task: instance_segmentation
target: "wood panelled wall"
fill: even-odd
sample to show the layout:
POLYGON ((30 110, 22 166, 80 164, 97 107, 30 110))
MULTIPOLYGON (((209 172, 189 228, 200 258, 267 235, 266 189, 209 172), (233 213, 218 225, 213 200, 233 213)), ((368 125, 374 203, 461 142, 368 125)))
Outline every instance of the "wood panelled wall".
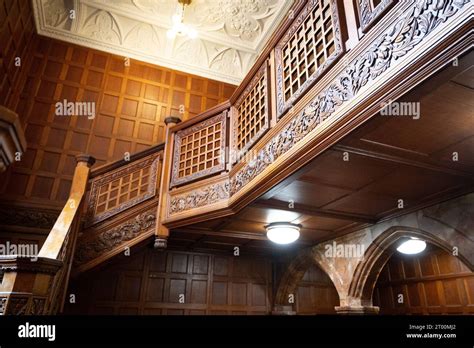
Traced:
POLYGON ((296 294, 296 305, 295 309, 298 314, 303 314, 307 315, 314 314, 335 314, 335 306, 339 306, 339 297, 337 291, 328 275, 316 265, 312 265, 306 272, 298 286, 296 294))
POLYGON ((97 160, 95 167, 124 157, 125 152, 134 153, 164 141, 164 119, 168 116, 180 116, 185 120, 229 98, 235 86, 167 69, 118 56, 34 35, 31 46, 26 46, 27 37, 32 28, 27 13, 30 1, 0 1, 0 11, 2 30, 0 39, 2 55, 2 78, 1 98, 5 99, 14 92, 12 87, 18 79, 23 81, 19 87, 18 102, 12 107, 19 115, 26 134, 28 149, 21 160, 0 177, 0 195, 6 200, 24 200, 45 204, 49 201, 53 205, 61 206, 67 197, 75 164, 74 155, 84 152, 94 156, 97 160), (55 103, 65 100, 75 102, 95 102, 95 119, 89 119, 85 116, 55 116, 55 103), (29 60, 28 66, 23 65, 21 74, 12 67, 12 58, 17 55, 29 60))
POLYGON ((430 250, 419 256, 408 256, 397 253, 392 256, 382 271, 377 282, 374 292, 374 305, 380 306, 380 314, 474 314, 474 275, 459 259, 436 247, 430 246, 430 250), (403 302, 399 304, 399 294, 403 294, 403 302))
POLYGON ((89 272, 75 280, 68 293, 76 294, 76 303, 66 305, 65 313, 90 314, 200 315, 207 314, 221 315, 246 314, 268 314, 271 310, 271 264, 266 258, 257 256, 234 256, 172 251, 158 251, 148 247, 130 256, 122 256, 103 268, 89 272), (180 294, 184 294, 184 303, 180 303, 180 294))
POLYGON ((0 104, 10 108, 17 104, 19 92, 19 87, 23 73, 31 60, 29 54, 35 33, 33 16, 30 5, 30 1, 16 0, 0 0, 0 104), (22 58, 17 61, 16 58, 22 58))

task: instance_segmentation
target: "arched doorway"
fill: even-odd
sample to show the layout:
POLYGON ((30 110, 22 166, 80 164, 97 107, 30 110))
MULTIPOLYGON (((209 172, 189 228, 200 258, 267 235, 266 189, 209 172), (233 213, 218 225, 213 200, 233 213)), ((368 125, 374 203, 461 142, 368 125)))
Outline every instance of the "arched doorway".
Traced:
POLYGON ((339 297, 336 288, 327 274, 319 267, 316 264, 312 264, 305 273, 303 277, 297 285, 295 293, 295 310, 296 314, 306 315, 323 314, 336 314, 335 307, 339 305, 339 297))
POLYGON ((396 247, 404 240, 414 237, 424 240, 429 243, 448 253, 453 253, 460 261, 465 263, 470 269, 474 269, 474 266, 468 261, 470 258, 460 252, 460 247, 452 244, 446 239, 439 238, 436 234, 416 228, 401 226, 392 226, 382 233, 370 243, 364 255, 364 259, 358 264, 353 275, 348 294, 348 298, 356 299, 364 305, 372 305, 372 297, 374 288, 379 275, 387 262, 396 251, 396 247))
POLYGON ((437 246, 428 243, 426 250, 416 255, 406 255, 395 252, 390 258, 381 271, 374 288, 373 297, 373 304, 380 307, 380 314, 474 314, 474 273, 458 258, 437 246))

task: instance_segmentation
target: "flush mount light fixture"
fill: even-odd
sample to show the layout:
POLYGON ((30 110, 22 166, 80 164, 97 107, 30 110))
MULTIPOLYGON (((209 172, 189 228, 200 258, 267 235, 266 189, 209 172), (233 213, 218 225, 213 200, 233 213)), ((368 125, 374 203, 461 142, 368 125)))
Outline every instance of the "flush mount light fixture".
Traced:
POLYGON ((269 224, 265 227, 267 231, 267 235, 268 239, 275 243, 280 244, 289 244, 295 242, 299 238, 301 225, 287 222, 277 222, 269 224))
POLYGON ((172 17, 172 21, 173 25, 172 28, 167 31, 167 38, 173 39, 177 36, 186 36, 192 39, 197 38, 197 31, 193 28, 189 26, 184 23, 184 16, 185 6, 190 4, 192 0, 178 0, 179 5, 177 8, 176 12, 172 17))
POLYGON ((411 237, 411 238, 405 241, 397 247, 397 251, 404 254, 416 254, 420 253, 425 250, 426 246, 426 242, 417 238, 413 237, 411 237))

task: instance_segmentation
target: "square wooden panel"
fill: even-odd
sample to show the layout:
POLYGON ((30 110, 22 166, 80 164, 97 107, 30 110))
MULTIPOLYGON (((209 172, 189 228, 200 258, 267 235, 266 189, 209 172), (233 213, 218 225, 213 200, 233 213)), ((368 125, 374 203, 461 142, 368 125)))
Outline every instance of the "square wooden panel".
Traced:
POLYGON ((328 68, 343 53, 337 4, 335 0, 310 0, 302 9, 285 35, 275 47, 277 90, 277 116, 281 117, 293 104, 328 68))
POLYGON ((155 196, 159 161, 160 155, 153 155, 144 159, 113 171, 105 175, 92 179, 91 189, 87 206, 87 212, 86 227, 90 226, 117 214, 146 200, 155 196))
POLYGON ((180 131, 176 133, 173 154, 173 164, 172 171, 171 186, 174 186, 186 183, 202 177, 221 172, 225 169, 226 124, 227 116, 227 110, 218 115, 196 124, 189 128, 180 131))
POLYGON ((235 103, 232 115, 233 120, 232 139, 232 147, 236 154, 235 161, 239 157, 238 155, 248 150, 269 128, 269 109, 268 71, 267 62, 265 62, 239 97, 235 103))
POLYGON ((394 0, 358 0, 358 6, 361 26, 362 32, 367 32, 378 20, 396 1, 394 0))

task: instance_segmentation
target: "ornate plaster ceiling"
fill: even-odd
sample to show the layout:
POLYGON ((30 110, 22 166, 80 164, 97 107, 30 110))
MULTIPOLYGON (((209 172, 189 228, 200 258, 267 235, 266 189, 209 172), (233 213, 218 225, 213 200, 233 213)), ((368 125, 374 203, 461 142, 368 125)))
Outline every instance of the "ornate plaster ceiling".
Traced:
POLYGON ((167 38, 166 33, 172 25, 171 19, 178 5, 177 0, 33 0, 36 25, 38 33, 42 35, 175 69, 235 84, 239 83, 250 68, 272 32, 284 17, 293 2, 288 0, 195 0, 185 9, 184 22, 196 28, 199 34, 198 39, 190 39, 183 37, 167 38))

